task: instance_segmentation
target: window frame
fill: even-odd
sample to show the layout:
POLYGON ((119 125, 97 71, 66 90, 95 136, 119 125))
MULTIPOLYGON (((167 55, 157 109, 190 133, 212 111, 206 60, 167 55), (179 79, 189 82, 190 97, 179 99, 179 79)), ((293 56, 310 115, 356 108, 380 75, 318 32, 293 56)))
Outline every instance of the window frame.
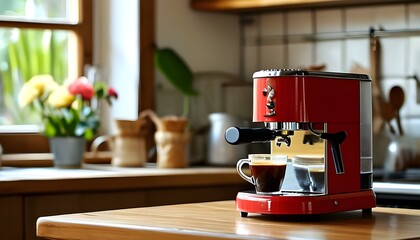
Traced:
MULTIPOLYGON (((83 74, 84 66, 93 62, 93 0, 78 0, 79 14, 79 22, 75 23, 51 23, 31 21, 8 20, 0 19, 0 27, 31 29, 68 30, 74 33, 78 45, 77 60, 78 64, 75 71, 77 76, 83 74)), ((3 149, 3 153, 36 153, 49 152, 48 139, 40 133, 20 133, 8 132, 6 133, 0 133, 0 143, 3 149)))

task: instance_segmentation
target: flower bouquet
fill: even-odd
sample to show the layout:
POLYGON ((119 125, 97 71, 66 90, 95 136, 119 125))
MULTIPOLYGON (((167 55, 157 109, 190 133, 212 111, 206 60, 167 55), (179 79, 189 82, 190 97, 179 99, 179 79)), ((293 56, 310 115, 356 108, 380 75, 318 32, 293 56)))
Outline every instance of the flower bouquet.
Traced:
POLYGON ((94 84, 89 83, 88 79, 84 76, 80 77, 74 81, 60 85, 49 75, 37 75, 24 84, 19 94, 18 98, 19 106, 24 107, 29 106, 39 113, 44 124, 43 132, 48 137, 65 136, 82 137, 88 140, 92 139, 98 131, 100 126, 100 122, 96 104, 102 99, 106 100, 109 104, 118 97, 117 92, 111 87, 107 87, 104 82, 98 82, 94 84))
POLYGON ((82 76, 73 81, 60 85, 49 75, 36 75, 23 85, 19 93, 18 102, 21 107, 32 107, 34 111, 39 113, 43 123, 43 127, 42 131, 46 136, 50 138, 50 146, 56 161, 59 159, 64 161, 63 165, 71 165, 70 161, 79 158, 79 162, 83 156, 85 140, 89 140, 95 137, 99 130, 100 124, 100 118, 98 114, 97 104, 101 100, 106 100, 109 104, 118 97, 117 92, 111 87, 102 82, 91 84, 86 77, 82 76), (73 142, 78 145, 82 145, 82 149, 70 148, 73 142), (61 146, 64 150, 58 150, 61 146))

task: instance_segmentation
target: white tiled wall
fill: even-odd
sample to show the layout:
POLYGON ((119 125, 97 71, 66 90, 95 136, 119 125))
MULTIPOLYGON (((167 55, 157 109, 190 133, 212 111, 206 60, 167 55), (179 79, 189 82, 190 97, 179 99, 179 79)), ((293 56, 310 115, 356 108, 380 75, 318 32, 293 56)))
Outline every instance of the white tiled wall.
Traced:
MULTIPOLYGON (((327 71, 351 72, 356 63, 368 70, 370 66, 369 43, 368 32, 370 27, 379 28, 395 31, 409 29, 420 30, 420 24, 420 3, 382 5, 366 7, 356 7, 294 11, 286 11, 257 14, 246 16, 254 21, 243 26, 243 36, 246 40, 243 47, 244 55, 243 64, 244 68, 242 74, 250 79, 254 71, 269 68, 300 68, 317 64, 326 64, 327 71), (340 39, 335 38, 330 40, 326 39, 311 40, 302 37, 307 36, 327 36, 332 33, 366 33, 363 37, 340 39)), ((396 85, 401 86, 405 92, 405 102, 401 111, 404 127, 408 136, 420 137, 420 90, 418 91, 414 80, 406 77, 415 74, 420 75, 420 31, 416 35, 408 36, 395 36, 380 37, 381 49, 381 61, 382 77, 380 84, 387 98, 390 89, 396 85)))
POLYGON ((284 28, 284 15, 280 13, 267 13, 269 14, 262 15, 261 18, 261 22, 265 24, 260 24, 261 32, 261 36, 265 36, 282 35, 286 32, 284 28))
MULTIPOLYGON (((312 14, 314 13, 311 11, 297 11, 299 12, 294 12, 286 13, 287 24, 287 34, 293 35, 294 34, 309 34, 314 32, 313 29, 312 14)), ((266 23, 262 22, 262 26, 266 23)))
POLYGON ((315 13, 316 21, 316 32, 320 33, 324 33, 337 32, 343 31, 343 22, 342 18, 343 18, 342 10, 340 9, 332 9, 334 10, 328 9, 330 10, 320 10, 315 13), (332 22, 331 19, 335 19, 332 22))
POLYGON ((420 4, 411 4, 408 9, 408 27, 411 28, 417 28, 419 27, 420 19, 420 4))
MULTIPOLYGON (((239 71, 239 41, 240 37, 239 28, 239 17, 234 15, 200 12, 191 9, 189 0, 180 0, 176 1, 168 0, 156 0, 156 45, 162 48, 169 47, 175 50, 186 62, 195 76, 200 79, 193 79, 198 84, 197 88, 203 87, 198 91, 221 91, 213 86, 210 87, 202 83, 212 81, 220 85, 220 81, 225 80, 226 75, 232 75, 236 76, 239 71)), ((175 89, 172 84, 165 80, 161 73, 156 70, 156 110, 159 115, 181 115, 183 106, 183 100, 181 92, 175 89)), ((193 106, 190 111, 194 118, 207 118, 207 116, 201 116, 201 110, 206 109, 206 106, 193 106)), ((219 92, 211 92, 216 95, 219 92)), ((255 56, 248 57, 255 59, 255 56)), ((257 36, 257 32, 253 36, 257 36)))
POLYGON ((344 61, 342 57, 344 49, 343 44, 345 44, 341 41, 323 41, 315 45, 316 49, 315 54, 315 58, 317 61, 317 63, 321 63, 326 64, 331 71, 333 71, 343 69, 344 65, 344 61))

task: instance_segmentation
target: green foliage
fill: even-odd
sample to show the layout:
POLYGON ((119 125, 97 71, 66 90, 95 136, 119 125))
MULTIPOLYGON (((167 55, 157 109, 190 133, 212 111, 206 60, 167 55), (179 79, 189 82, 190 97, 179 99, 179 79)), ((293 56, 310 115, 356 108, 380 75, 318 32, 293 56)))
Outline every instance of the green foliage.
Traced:
POLYGON ((166 78, 168 80, 179 90, 184 94, 190 96, 198 94, 193 88, 193 75, 190 69, 183 59, 173 50, 169 48, 163 48, 161 49, 157 49, 155 53, 155 63, 157 67, 166 78))
POLYGON ((155 64, 158 69, 168 81, 180 91, 184 96, 183 111, 183 115, 186 116, 189 114, 189 97, 199 94, 193 87, 193 74, 189 67, 186 63, 179 55, 176 51, 170 48, 163 48, 161 49, 156 49, 154 57, 155 64))
MULTIPOLYGON (((52 75, 57 82, 61 83, 68 77, 68 37, 69 31, 65 30, 32 29, 0 27, 0 34, 0 124, 31 124, 40 123, 41 119, 39 115, 31 108, 19 109, 17 101, 17 93, 24 83, 32 77, 36 75, 47 74, 52 75)), ((0 13, 12 18, 16 17, 19 19, 33 16, 33 14, 42 9, 41 16, 52 17, 63 17, 65 6, 62 1, 33 1, 33 4, 25 0, 2 0, 0 4, 0 13)))
POLYGON ((32 124, 40 121, 39 116, 30 109, 19 109, 17 101, 17 93, 24 83, 28 81, 32 76, 43 74, 51 74, 57 82, 61 83, 68 77, 68 63, 66 51, 68 42, 67 32, 63 31, 23 29, 10 29, 4 28, 0 30, 0 81, 3 86, 1 98, 4 105, 0 107, 7 110, 1 114, 6 114, 8 124, 32 124))
POLYGON ((96 93, 97 98, 100 99, 105 97, 107 93, 107 90, 108 88, 104 82, 95 82, 93 86, 96 93))
POLYGON ((43 118, 44 124, 44 133, 47 137, 66 136, 83 137, 88 140, 92 139, 98 132, 100 125, 100 121, 99 117, 95 111, 93 111, 91 107, 85 105, 86 104, 79 96, 76 100, 78 103, 84 105, 80 109, 77 109, 70 107, 58 109, 50 108, 45 110, 49 114, 44 114, 43 118))

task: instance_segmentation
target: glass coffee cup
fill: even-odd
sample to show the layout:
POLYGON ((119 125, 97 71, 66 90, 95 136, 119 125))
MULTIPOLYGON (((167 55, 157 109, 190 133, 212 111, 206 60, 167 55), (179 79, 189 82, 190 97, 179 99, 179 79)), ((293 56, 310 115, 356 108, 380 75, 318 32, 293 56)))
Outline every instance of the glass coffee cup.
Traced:
POLYGON ((323 192, 325 188, 325 165, 323 156, 315 155, 300 155, 292 157, 292 162, 296 178, 298 183, 300 187, 303 192, 323 192))
POLYGON ((287 155, 258 154, 250 154, 247 159, 242 159, 238 161, 236 167, 237 171, 242 178, 247 181, 254 185, 257 194, 279 194, 280 192, 286 171, 287 155), (248 165, 251 172, 251 176, 249 176, 242 171, 242 166, 246 164, 248 165))

